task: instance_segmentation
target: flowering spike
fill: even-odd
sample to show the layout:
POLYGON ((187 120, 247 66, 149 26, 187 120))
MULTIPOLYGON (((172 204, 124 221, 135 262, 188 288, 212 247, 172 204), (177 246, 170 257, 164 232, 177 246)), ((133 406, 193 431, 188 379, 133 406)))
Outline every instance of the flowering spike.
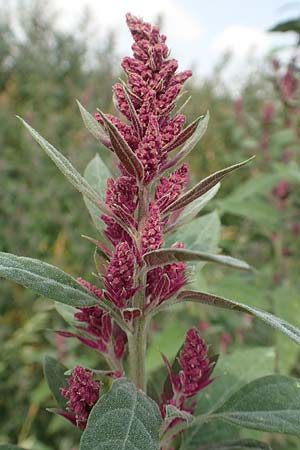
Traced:
POLYGON ((92 380, 92 373, 77 365, 68 381, 69 387, 61 389, 62 395, 68 400, 67 407, 70 413, 74 415, 76 426, 82 429, 86 428, 87 421, 92 408, 96 403, 99 397, 101 387, 100 382, 92 380))
POLYGON ((142 252, 143 254, 152 250, 156 250, 162 246, 163 242, 163 237, 162 233, 163 229, 162 223, 160 219, 160 214, 158 206, 154 203, 153 203, 150 210, 148 219, 145 224, 143 232, 141 242, 142 240, 142 252))
POLYGON ((196 328, 191 328, 187 333, 185 342, 178 359, 177 364, 172 367, 166 357, 163 354, 163 359, 167 367, 172 388, 172 392, 164 393, 162 398, 163 402, 161 406, 163 416, 167 404, 175 405, 178 409, 185 411, 193 412, 196 403, 186 404, 187 400, 195 396, 198 392, 206 387, 214 380, 210 377, 215 365, 217 358, 208 358, 208 350, 206 345, 196 328), (178 370, 175 369, 178 365, 178 370))
POLYGON ((127 306, 130 299, 136 291, 134 287, 135 256, 132 249, 129 246, 127 242, 121 242, 116 247, 107 270, 107 273, 105 278, 106 296, 110 300, 119 308, 123 308, 127 306))

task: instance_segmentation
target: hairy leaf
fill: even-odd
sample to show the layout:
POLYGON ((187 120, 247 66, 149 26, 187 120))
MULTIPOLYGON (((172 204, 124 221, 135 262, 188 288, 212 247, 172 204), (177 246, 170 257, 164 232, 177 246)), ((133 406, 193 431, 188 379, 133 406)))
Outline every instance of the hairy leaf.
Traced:
POLYGON ((87 427, 82 436, 80 446, 80 450, 113 450, 111 449, 126 450, 140 449, 147 450, 159 450, 159 429, 162 421, 159 409, 156 403, 148 397, 141 391, 137 390, 133 384, 123 378, 114 382, 110 392, 101 396, 90 415, 87 427))
MULTIPOLYGON (((92 188, 104 199, 106 194, 107 180, 112 177, 109 170, 98 154, 96 154, 94 158, 89 162, 86 168, 84 173, 84 177, 92 188)), ((102 232, 105 226, 104 222, 100 219, 99 209, 89 199, 84 196, 84 200, 87 207, 89 211, 91 217, 97 229, 102 232)))
POLYGON ((90 294, 89 291, 72 277, 60 269, 47 263, 30 258, 18 256, 12 254, 0 252, 0 276, 14 281, 26 287, 31 289, 38 294, 50 298, 59 302, 74 306, 91 306, 97 303, 98 299, 90 294))
POLYGON ((53 395, 60 407, 65 408, 67 400, 62 396, 60 389, 67 387, 67 383, 65 373, 67 369, 66 367, 57 361, 53 358, 49 356, 45 356, 44 361, 44 372, 46 380, 53 395))
POLYGON ((199 126, 199 122, 201 122, 201 127, 203 135, 207 127, 208 120, 209 119, 203 116, 200 116, 195 120, 191 123, 178 134, 173 141, 169 142, 163 149, 165 151, 169 152, 175 149, 186 142, 195 132, 199 126), (205 126, 205 121, 207 121, 206 125, 205 126))
POLYGON ((99 141, 99 140, 106 145, 109 145, 110 141, 107 135, 102 127, 99 123, 81 104, 78 100, 76 100, 85 126, 95 138, 99 141))
POLYGON ((269 376, 257 379, 249 383, 231 397, 219 410, 214 413, 214 417, 224 420, 239 426, 249 428, 272 432, 300 435, 300 380, 285 376, 279 375, 269 375, 269 376))
POLYGON ((220 183, 216 185, 203 195, 193 201, 183 209, 175 223, 167 226, 165 230, 166 232, 175 230, 192 220, 206 205, 217 193, 220 187, 220 183))
POLYGON ((171 167, 175 165, 179 165, 189 154, 201 139, 205 133, 208 125, 209 119, 209 112, 207 112, 206 115, 201 118, 194 133, 193 133, 185 143, 183 147, 171 161, 167 162, 163 168, 164 171, 171 167))
POLYGON ((111 210, 107 206, 104 202, 95 191, 89 184, 79 173, 67 159, 54 147, 42 137, 42 136, 20 117, 18 117, 23 124, 29 131, 32 136, 43 149, 52 160, 59 169, 66 177, 75 188, 80 192, 98 208, 102 212, 111 216, 112 214, 111 210))
POLYGON ((177 301, 190 301, 231 310, 234 310, 247 313, 260 319, 272 327, 277 329, 286 335, 291 339, 297 343, 300 343, 300 329, 299 329, 282 319, 277 317, 272 314, 253 307, 248 306, 233 300, 231 300, 204 292, 188 291, 183 291, 177 296, 177 301))
POLYGON ((153 268, 177 262, 201 261, 205 261, 214 262, 219 264, 236 268, 243 270, 250 270, 250 266, 245 262, 238 259, 223 255, 216 255, 204 252, 192 251, 184 249, 172 248, 166 248, 153 251, 145 254, 143 258, 148 268, 153 268))
POLYGON ((196 199, 202 196, 216 185, 229 173, 242 167, 254 158, 252 157, 242 162, 218 171, 202 180, 192 188, 188 191, 182 195, 169 206, 165 209, 164 213, 172 212, 185 207, 186 206, 196 199))

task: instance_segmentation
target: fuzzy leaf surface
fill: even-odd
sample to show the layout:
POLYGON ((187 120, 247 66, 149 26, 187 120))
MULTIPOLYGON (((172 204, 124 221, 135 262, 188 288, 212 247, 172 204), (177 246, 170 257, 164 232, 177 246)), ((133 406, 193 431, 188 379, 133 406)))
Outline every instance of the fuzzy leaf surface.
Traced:
POLYGON ((46 153, 52 160, 58 168, 66 177, 74 187, 96 206, 99 210, 110 216, 112 215, 111 211, 104 202, 95 191, 89 184, 79 173, 73 166, 68 159, 63 156, 58 150, 42 137, 42 136, 20 117, 18 117, 19 119, 28 130, 33 137, 46 153))
POLYGON ((193 134, 187 140, 182 148, 172 160, 165 165, 164 169, 167 169, 175 165, 179 165, 189 154, 197 144, 206 132, 209 120, 209 111, 207 114, 199 119, 195 119, 199 122, 193 134))
POLYGON ((183 225, 190 222, 206 205, 217 193, 220 187, 220 183, 216 185, 203 195, 193 201, 183 209, 175 223, 167 227, 166 231, 176 229, 177 229, 183 225))
POLYGON ((85 288, 72 277, 60 269, 54 266, 44 262, 30 258, 13 255, 8 253, 0 252, 0 277, 6 278, 16 282, 32 290, 38 294, 68 305, 77 306, 90 306, 95 305, 98 301, 96 297, 92 296, 86 288, 85 288))
POLYGON ((177 298, 177 301, 189 301, 236 311, 247 313, 260 319, 274 328, 280 331, 298 344, 300 344, 300 329, 299 329, 282 319, 277 317, 270 313, 238 302, 234 300, 231 300, 204 292, 190 291, 182 291, 177 298))
POLYGON ((77 99, 77 104, 79 108, 84 124, 86 127, 95 138, 99 141, 104 142, 109 140, 109 139, 104 130, 97 120, 84 108, 78 100, 77 99))
POLYGON ((300 435, 300 380, 281 375, 269 375, 269 376, 257 379, 249 383, 231 397, 214 415, 216 417, 242 427, 271 432, 300 435))
POLYGON ((110 392, 101 396, 90 415, 87 427, 82 436, 80 446, 80 450, 110 450, 114 449, 123 450, 159 450, 159 431, 162 421, 159 409, 156 403, 139 390, 130 382, 124 379, 120 379, 114 382, 110 392))
POLYGON ((182 195, 169 206, 166 208, 165 213, 172 212, 185 207, 196 199, 202 196, 216 185, 228 174, 235 170, 239 169, 245 165, 253 159, 253 157, 239 163, 231 166, 214 173, 202 180, 198 183, 192 188, 188 191, 182 195))
MULTIPOLYGON (((105 198, 106 192, 107 180, 112 177, 110 171, 98 154, 96 154, 94 158, 89 162, 84 172, 84 177, 89 184, 95 191, 100 197, 105 198)), ((100 218, 99 210, 95 204, 88 199, 88 198, 84 196, 84 200, 87 208, 94 223, 97 229, 102 232, 105 226, 104 222, 100 218)))
POLYGON ((250 266, 245 262, 235 258, 229 256, 223 255, 216 255, 204 252, 194 251, 184 249, 172 248, 166 248, 152 251, 145 254, 143 258, 146 264, 149 268, 153 268, 177 262, 202 261, 218 263, 219 264, 232 267, 243 270, 250 270, 250 266))

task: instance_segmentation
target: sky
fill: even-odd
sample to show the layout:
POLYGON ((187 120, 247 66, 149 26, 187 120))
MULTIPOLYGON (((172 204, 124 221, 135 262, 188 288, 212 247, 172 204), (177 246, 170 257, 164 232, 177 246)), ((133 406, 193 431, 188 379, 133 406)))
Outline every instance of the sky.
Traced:
POLYGON ((117 47, 121 54, 129 54, 131 41, 124 19, 125 13, 129 11, 136 15, 141 16, 148 21, 154 21, 160 14, 163 18, 163 28, 168 37, 168 43, 172 51, 172 55, 180 61, 182 69, 189 68, 192 64, 199 76, 209 74, 223 53, 229 50, 232 54, 231 73, 238 72, 253 57, 260 57, 269 51, 275 46, 282 46, 295 42, 295 37, 291 34, 285 34, 277 33, 273 35, 265 31, 280 21, 300 13, 300 2, 287 3, 287 0, 143 0, 51 0, 61 11, 61 23, 67 27, 72 25, 84 7, 88 6, 91 11, 95 29, 99 30, 99 36, 108 29, 116 31, 117 47))
POLYGON ((282 20, 300 14, 300 2, 285 0, 47 0, 60 11, 59 18, 61 26, 74 30, 76 21, 86 6, 90 9, 93 25, 95 42, 100 41, 108 30, 112 30, 116 32, 117 49, 121 55, 130 55, 131 39, 124 20, 125 13, 129 11, 136 15, 143 17, 147 21, 155 21, 159 14, 163 17, 163 30, 168 38, 168 44, 172 52, 172 56, 179 60, 181 70, 192 67, 199 77, 210 74, 225 51, 231 51, 233 57, 229 72, 234 76, 243 71, 253 58, 261 57, 275 46, 282 46, 293 43, 295 39, 294 34, 271 34, 266 31, 272 26, 282 20))

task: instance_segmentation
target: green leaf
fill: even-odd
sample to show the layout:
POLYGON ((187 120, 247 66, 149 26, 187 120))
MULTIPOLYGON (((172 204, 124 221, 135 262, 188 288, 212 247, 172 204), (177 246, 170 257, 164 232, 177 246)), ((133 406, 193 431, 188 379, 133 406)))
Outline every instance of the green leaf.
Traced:
POLYGON ((60 269, 47 263, 26 257, 22 257, 7 253, 0 252, 0 277, 7 278, 16 282, 30 289, 39 294, 65 304, 76 306, 90 306, 95 305, 99 300, 90 294, 88 290, 79 283, 72 277, 60 269))
POLYGON ((111 210, 107 206, 104 202, 95 191, 66 158, 54 147, 48 142, 35 130, 27 123, 21 118, 17 116, 24 126, 28 129, 30 133, 37 142, 43 149, 52 160, 59 169, 66 177, 75 188, 80 192, 98 208, 102 212, 111 216, 112 214, 111 210))
POLYGON ((67 369, 64 365, 61 364, 53 358, 45 355, 44 362, 44 372, 46 380, 53 395, 60 407, 65 408, 67 400, 62 396, 60 389, 68 386, 66 378, 65 373, 67 369))
POLYGON ((272 450, 270 446, 267 444, 256 440, 250 439, 241 439, 243 440, 239 440, 229 441, 215 445, 211 445, 203 447, 199 450, 272 450))
POLYGON ((218 244, 220 236, 221 223, 218 214, 215 210, 214 212, 207 214, 196 219, 174 233, 166 240, 166 244, 170 246, 176 242, 184 242, 187 247, 192 250, 196 250, 198 249, 204 252, 215 253, 218 249, 218 244))
POLYGON ((75 307, 65 304, 57 302, 53 302, 56 310, 67 323, 73 327, 76 327, 78 324, 78 322, 74 315, 78 311, 75 307))
POLYGON ((259 377, 262 377, 274 373, 275 365, 275 352, 273 348, 256 347, 258 348, 246 348, 242 350, 237 350, 230 354, 220 355, 213 373, 215 378, 214 382, 198 394, 197 399, 197 407, 196 414, 212 412, 216 409, 221 407, 231 396, 245 385, 259 377))
MULTIPOLYGON (((112 177, 109 170, 98 154, 96 154, 94 158, 89 162, 86 168, 84 173, 84 177, 89 184, 95 191, 100 197, 105 198, 107 184, 107 180, 112 177)), ((104 222, 100 219, 99 208, 94 205, 94 203, 84 196, 84 200, 93 221, 97 229, 102 232, 105 226, 104 222)))
POLYGON ((78 106, 85 126, 90 132, 98 141, 105 142, 109 141, 109 139, 105 132, 103 128, 95 118, 84 108, 78 100, 76 100, 78 106))
MULTIPOLYGON (((275 352, 273 348, 268 348, 258 347, 234 351, 232 354, 221 354, 214 370, 213 374, 215 381, 199 393, 197 397, 197 407, 195 415, 206 414, 213 413, 216 409, 221 407, 231 396, 245 385, 258 377, 262 377, 273 373, 275 366, 275 352)), ((185 444, 181 450, 199 450, 200 445, 214 444, 228 440, 236 439, 239 437, 237 428, 219 420, 205 423, 200 425, 196 425, 183 435, 185 444)))
POLYGON ((186 206, 196 199, 202 196, 216 185, 229 173, 242 167, 253 159, 253 157, 249 158, 249 159, 216 172, 202 180, 189 190, 182 195, 169 206, 165 209, 164 213, 172 212, 185 207, 186 206))
POLYGON ((280 375, 271 375, 266 377, 260 378, 249 383, 231 397, 219 410, 214 413, 214 417, 218 418, 242 427, 260 430, 264 431, 300 435, 300 380, 280 375))
POLYGON ((165 170, 175 165, 179 165, 189 154, 201 139, 205 133, 208 125, 209 119, 209 112, 207 112, 206 115, 201 117, 199 122, 195 131, 189 138, 185 143, 183 147, 171 161, 166 164, 163 168, 165 170))
MULTIPOLYGON (((163 151, 168 152, 169 152, 175 149, 186 142, 189 138, 190 139, 192 135, 194 140, 196 138, 196 134, 194 134, 196 130, 201 128, 201 131, 202 135, 203 135, 207 128, 209 118, 209 114, 206 116, 201 116, 192 122, 177 135, 174 140, 168 143, 163 149, 163 151)), ((200 139, 199 136, 198 139, 200 139)))
POLYGON ((284 320, 275 316, 272 314, 253 307, 248 306, 233 300, 231 300, 204 292, 188 291, 182 291, 177 298, 179 302, 183 302, 190 301, 194 302, 227 309, 234 311, 234 310, 250 314, 260 319, 274 328, 277 329, 294 341, 299 344, 300 342, 300 330, 284 320))
POLYGON ((191 251, 186 249, 172 248, 165 248, 156 250, 146 253, 143 258, 148 268, 153 268, 162 266, 173 263, 180 262, 199 261, 212 262, 242 270, 250 270, 250 266, 245 262, 235 258, 229 256, 223 255, 216 255, 204 252, 195 251, 191 251))
POLYGON ((124 379, 121 379, 114 382, 110 392, 101 396, 99 400, 91 412, 86 430, 83 433, 80 444, 80 450, 113 450, 111 449, 126 450, 140 449, 147 450, 159 450, 159 431, 162 421, 159 409, 156 403, 148 397, 141 391, 137 390, 133 384, 124 379))
POLYGON ((220 183, 216 185, 203 195, 193 201, 188 205, 184 209, 180 214, 180 215, 176 222, 168 227, 164 230, 167 232, 171 230, 177 229, 183 225, 191 221, 206 205, 217 193, 220 187, 220 183))

